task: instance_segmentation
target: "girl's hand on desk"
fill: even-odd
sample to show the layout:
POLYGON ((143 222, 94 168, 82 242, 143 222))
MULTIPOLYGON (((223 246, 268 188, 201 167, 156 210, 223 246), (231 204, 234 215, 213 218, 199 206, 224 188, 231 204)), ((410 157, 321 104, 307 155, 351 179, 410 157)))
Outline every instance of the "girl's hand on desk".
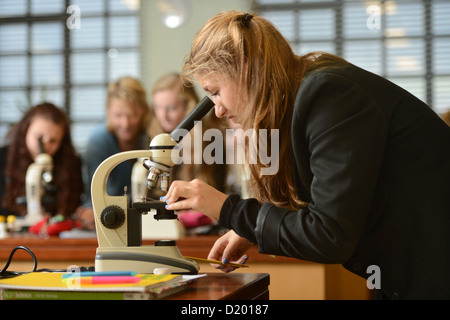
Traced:
MULTIPOLYGON (((213 246, 208 256, 208 259, 213 260, 218 260, 224 263, 230 262, 233 263, 243 264, 247 261, 248 257, 244 253, 255 244, 246 239, 239 236, 232 229, 230 231, 218 239, 213 246)), ((232 271, 236 268, 229 266, 223 266, 214 264, 213 267, 227 273, 232 271)))
POLYGON ((160 198, 168 204, 167 209, 172 210, 191 210, 198 211, 214 219, 218 220, 222 206, 227 198, 227 195, 217 190, 206 183, 198 179, 195 179, 189 182, 181 181, 174 181, 171 185, 165 197, 160 198))

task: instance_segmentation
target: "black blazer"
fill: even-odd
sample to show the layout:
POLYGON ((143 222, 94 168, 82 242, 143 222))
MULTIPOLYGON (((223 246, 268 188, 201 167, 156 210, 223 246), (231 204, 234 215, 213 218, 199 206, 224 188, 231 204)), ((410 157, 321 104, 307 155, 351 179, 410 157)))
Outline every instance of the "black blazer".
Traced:
POLYGON ((308 208, 296 211, 283 209, 265 202, 261 207, 254 199, 243 200, 232 194, 221 210, 220 223, 235 230, 238 234, 258 244, 260 253, 283 255, 323 263, 340 263, 349 270, 365 278, 372 276, 371 265, 379 267, 382 294, 388 298, 450 298, 450 129, 429 107, 409 93, 387 80, 352 65, 313 72, 302 82, 296 98, 291 134, 297 190, 302 199, 309 202, 308 208))

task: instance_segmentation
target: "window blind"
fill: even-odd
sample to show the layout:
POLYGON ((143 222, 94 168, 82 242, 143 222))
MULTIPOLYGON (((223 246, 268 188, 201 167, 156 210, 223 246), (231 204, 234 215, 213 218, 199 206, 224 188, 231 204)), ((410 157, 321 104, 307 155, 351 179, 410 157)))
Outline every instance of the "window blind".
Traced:
POLYGON ((121 76, 140 76, 139 36, 139 11, 135 1, 107 0, 67 0, 63 1, 43 0, 1 0, 0 5, 0 145, 6 143, 5 138, 10 127, 19 120, 26 109, 45 100, 51 102, 65 110, 69 115, 72 122, 72 135, 76 149, 82 153, 92 130, 98 123, 104 122, 105 112, 105 98, 107 85, 121 76))
POLYGON ((318 1, 302 0, 257 0, 254 9, 273 23, 288 40, 297 54, 303 54, 313 51, 324 51, 336 54, 361 67, 387 78, 403 87, 425 102, 438 113, 442 113, 450 109, 450 2, 443 0, 395 0, 375 1, 341 0, 318 1))

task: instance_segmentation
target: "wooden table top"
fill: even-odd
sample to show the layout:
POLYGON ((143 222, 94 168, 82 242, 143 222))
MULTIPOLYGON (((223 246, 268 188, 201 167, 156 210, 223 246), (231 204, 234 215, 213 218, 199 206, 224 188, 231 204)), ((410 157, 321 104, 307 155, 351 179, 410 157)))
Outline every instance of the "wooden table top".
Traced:
POLYGON ((191 284, 187 290, 168 298, 168 300, 269 300, 269 289, 270 279, 269 274, 263 273, 209 273, 204 277, 197 279, 191 284))
MULTIPOLYGON (((13 248, 19 245, 27 247, 34 253, 39 261, 94 261, 98 243, 96 238, 76 239, 62 239, 58 237, 42 238, 32 235, 26 234, 24 235, 13 235, 0 240, 0 260, 2 261, 8 258, 13 248)), ((207 257, 214 243, 220 237, 215 235, 202 235, 198 236, 187 236, 180 239, 176 242, 179 249, 183 255, 188 256, 203 258, 207 257)), ((298 260, 298 259, 268 255, 258 253, 256 245, 248 251, 247 254, 252 262, 280 262, 303 263, 310 263, 310 262, 298 260)), ((29 254, 22 250, 18 250, 14 255, 14 260, 30 260, 29 254)), ((147 245, 154 244, 154 240, 144 240, 142 244, 147 245)))

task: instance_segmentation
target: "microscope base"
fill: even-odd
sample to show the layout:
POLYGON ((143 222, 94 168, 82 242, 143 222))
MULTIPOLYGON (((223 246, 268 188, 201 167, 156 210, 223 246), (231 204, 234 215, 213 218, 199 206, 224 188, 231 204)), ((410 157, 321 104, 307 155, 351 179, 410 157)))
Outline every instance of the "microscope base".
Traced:
POLYGON ((125 247, 98 247, 95 259, 95 271, 134 271, 138 273, 153 273, 154 268, 169 268, 172 274, 198 274, 199 267, 197 263, 183 257, 177 247, 175 245, 171 246, 147 246, 125 247))
POLYGON ((45 217, 45 215, 41 213, 28 213, 19 221, 21 221, 21 225, 24 227, 29 227, 34 225, 38 223, 44 219, 45 217))

